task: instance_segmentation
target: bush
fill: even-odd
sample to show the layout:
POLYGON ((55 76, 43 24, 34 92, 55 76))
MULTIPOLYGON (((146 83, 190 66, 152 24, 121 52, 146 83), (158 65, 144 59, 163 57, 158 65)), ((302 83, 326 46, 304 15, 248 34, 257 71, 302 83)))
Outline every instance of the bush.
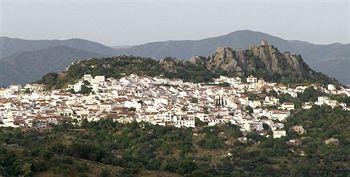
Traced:
POLYGON ((110 177, 111 175, 112 174, 108 171, 110 170, 104 169, 100 172, 100 175, 98 176, 103 177, 110 177))

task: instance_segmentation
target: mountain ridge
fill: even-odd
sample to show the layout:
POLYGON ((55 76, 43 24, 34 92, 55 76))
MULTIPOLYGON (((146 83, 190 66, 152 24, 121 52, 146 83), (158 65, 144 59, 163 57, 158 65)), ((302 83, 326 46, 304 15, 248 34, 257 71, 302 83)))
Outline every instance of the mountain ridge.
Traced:
MULTIPOLYGON (((128 48, 121 49, 117 49, 117 54, 121 53, 122 54, 134 54, 130 52, 134 52, 135 48, 144 47, 148 45, 152 46, 161 44, 168 45, 171 43, 181 43, 185 42, 196 43, 200 43, 205 41, 216 42, 220 44, 211 44, 216 47, 212 49, 212 54, 218 46, 225 46, 233 48, 249 48, 251 44, 259 43, 261 39, 266 39, 272 44, 278 47, 282 51, 289 51, 295 53, 300 53, 293 50, 295 48, 291 45, 299 45, 301 44, 319 47, 341 45, 341 46, 350 47, 350 43, 344 44, 338 42, 327 44, 315 44, 307 41, 297 40, 288 40, 278 37, 265 33, 257 31, 247 30, 238 30, 230 33, 214 37, 210 37, 202 39, 194 40, 170 40, 151 42, 143 44, 135 45, 128 48), (234 39, 249 38, 251 41, 243 40, 235 40, 242 43, 239 44, 225 44, 225 42, 220 42, 220 40, 225 39, 234 37, 234 39), (287 47, 284 45, 278 45, 286 41, 290 42, 287 47)), ((177 57, 182 55, 177 54, 177 56, 172 56, 182 59, 188 59, 192 56, 197 55, 205 55, 207 54, 196 53, 198 54, 189 55, 185 57, 177 57)), ((157 59, 156 55, 146 56, 144 57, 149 57, 157 59)), ((165 56, 161 56, 160 58, 167 57, 165 56)), ((231 41, 226 41, 227 43, 231 41)))
POLYGON ((44 75, 50 72, 57 72, 61 71, 68 65, 74 61, 94 57, 102 57, 106 55, 104 55, 83 50, 69 47, 65 46, 55 46, 33 51, 28 51, 20 53, 15 54, 8 58, 3 58, 3 60, 0 60, 0 85, 7 85, 16 83, 18 84, 22 84, 34 81, 41 78, 44 75))
MULTIPOLYGON (((6 37, 0 37, 0 57, 0 61, 5 60, 8 62, 19 55, 24 56, 23 53, 29 51, 38 53, 38 58, 44 58, 39 50, 61 45, 73 48, 81 49, 85 51, 103 56, 131 55, 145 57, 150 57, 156 59, 161 59, 169 56, 172 57, 189 60, 193 56, 208 56, 214 53, 219 46, 225 46, 233 48, 249 48, 251 44, 255 44, 259 43, 261 39, 267 39, 269 43, 277 47, 282 52, 290 51, 292 53, 296 53, 301 55, 306 63, 313 69, 338 79, 345 84, 350 84, 350 78, 346 77, 350 74, 350 61, 350 44, 343 44, 337 43, 316 45, 309 42, 296 40, 287 40, 264 33, 250 30, 240 30, 220 36, 196 40, 171 40, 160 42, 154 42, 116 49, 104 45, 99 43, 78 38, 74 38, 66 40, 28 40, 14 39, 6 37)), ((5 86, 11 83, 16 83, 20 79, 11 77, 13 80, 4 81, 0 79, 0 85, 5 86)), ((33 81, 31 72, 27 75, 19 77, 27 77, 20 83, 25 83, 33 81)), ((7 75, 6 70, 0 68, 0 75, 7 75)), ((59 58, 57 59, 71 61, 71 59, 65 58, 59 58)), ((26 72, 18 69, 17 73, 26 72)), ((60 68, 62 71, 65 67, 60 68)), ((49 72, 55 72, 53 70, 49 72)), ((35 63, 39 65, 40 63, 35 63)))
POLYGON ((15 38, 4 37, 0 37, 0 49, 1 53, 0 54, 0 58, 3 58, 8 57, 16 53, 38 50, 56 46, 63 46, 80 49, 84 50, 105 55, 114 55, 114 50, 111 48, 100 43, 79 38, 74 38, 63 40, 53 39, 55 40, 31 40, 15 38))

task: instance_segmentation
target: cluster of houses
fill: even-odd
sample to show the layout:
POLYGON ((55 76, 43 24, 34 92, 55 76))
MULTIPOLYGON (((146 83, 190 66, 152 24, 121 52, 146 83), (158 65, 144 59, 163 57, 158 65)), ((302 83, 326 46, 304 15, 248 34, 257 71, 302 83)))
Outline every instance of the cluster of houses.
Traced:
MULTIPOLYGON (((273 133, 274 139, 287 135, 283 123, 295 108, 295 104, 286 102, 281 103, 278 97, 266 94, 273 90, 278 94, 287 93, 295 98, 309 86, 286 87, 287 86, 269 82, 250 76, 244 82, 239 78, 231 78, 222 76, 209 84, 185 82, 179 79, 169 79, 161 77, 136 76, 132 74, 119 79, 109 78, 98 76, 85 75, 76 83, 59 90, 45 91, 44 86, 39 84, 28 84, 23 87, 19 85, 12 85, 7 88, 0 89, 0 127, 8 126, 12 127, 33 128, 44 130, 64 119, 71 119, 77 123, 84 120, 95 121, 106 118, 111 118, 116 121, 123 123, 134 121, 140 122, 142 121, 164 126, 169 125, 180 127, 195 127, 197 121, 206 122, 209 126, 224 123, 238 124, 243 132, 249 132, 253 130, 260 132, 266 132, 266 124, 273 133), (80 94, 83 87, 91 88, 91 93, 80 94), (229 83, 224 88, 220 83, 229 83), (253 99, 250 94, 259 95, 253 99)), ((310 109, 313 104, 320 105, 341 106, 345 109, 349 110, 346 104, 338 102, 327 97, 319 97, 315 103, 307 102, 303 104, 303 109, 310 109)), ((331 94, 344 94, 350 97, 350 90, 345 88, 337 88, 330 84, 327 88, 320 88, 323 92, 331 94)))

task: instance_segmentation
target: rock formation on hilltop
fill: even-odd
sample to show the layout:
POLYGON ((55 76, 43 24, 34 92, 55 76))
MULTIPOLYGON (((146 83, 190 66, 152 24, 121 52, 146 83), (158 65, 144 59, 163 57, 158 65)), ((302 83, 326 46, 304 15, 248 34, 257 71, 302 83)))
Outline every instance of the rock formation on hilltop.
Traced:
POLYGON ((316 81, 323 80, 329 82, 336 82, 335 80, 331 79, 326 76, 311 69, 302 59, 300 55, 293 55, 288 52, 282 53, 272 45, 269 45, 266 40, 263 40, 259 46, 252 46, 248 49, 238 49, 234 50, 228 47, 219 47, 213 55, 206 58, 197 56, 192 58, 190 61, 195 64, 205 65, 208 70, 213 71, 217 71, 221 70, 226 71, 234 75, 243 76, 252 75, 269 80, 275 81, 298 82, 306 80, 311 81, 316 81))

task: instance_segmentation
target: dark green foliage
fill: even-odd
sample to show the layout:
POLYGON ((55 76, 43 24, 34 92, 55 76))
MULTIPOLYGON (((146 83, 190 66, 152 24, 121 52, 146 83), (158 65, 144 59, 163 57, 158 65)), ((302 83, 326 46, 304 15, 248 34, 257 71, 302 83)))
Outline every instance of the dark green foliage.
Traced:
POLYGON ((194 97, 191 98, 191 103, 198 103, 198 98, 194 97))
POLYGON ((195 125, 199 127, 205 127, 203 126, 207 125, 207 123, 200 120, 201 119, 195 118, 195 125))
MULTIPOLYGON (((254 131, 247 134, 248 142, 242 143, 236 139, 243 136, 238 126, 228 124, 209 127, 204 124, 199 124, 198 129, 183 129, 166 126, 159 126, 142 123, 117 124, 110 119, 106 119, 95 122, 83 122, 81 126, 72 125, 68 122, 55 126, 53 131, 44 133, 32 132, 25 133, 15 129, 0 129, 0 147, 0 170, 2 176, 17 176, 27 174, 33 175, 48 169, 54 170, 55 173, 67 176, 73 170, 83 176, 91 170, 82 162, 77 162, 76 159, 82 159, 110 166, 117 166, 124 167, 119 176, 135 176, 142 170, 151 170, 171 172, 186 176, 346 176, 350 171, 350 112, 343 111, 339 108, 321 107, 315 106, 309 110, 297 112, 287 120, 285 127, 288 131, 287 136, 279 139, 267 138, 254 131), (301 135, 292 132, 289 128, 295 125, 302 125, 308 133, 301 135), (285 143, 291 139, 302 139, 302 145, 290 147, 285 143), (339 145, 327 145, 323 142, 331 137, 339 139, 339 145), (22 154, 13 153, 13 146, 24 150, 22 154)), ((114 176, 106 168, 102 168, 95 176, 114 176)), ((263 128, 271 135, 271 128, 264 123, 263 128)))
POLYGON ((101 160, 111 154, 109 154, 101 147, 95 144, 89 143, 74 143, 67 149, 67 153, 72 156, 84 159, 86 159, 94 161, 103 161, 101 160))
POLYGON ((111 174, 108 170, 104 169, 103 169, 100 174, 100 177, 110 177, 111 175, 111 174))
POLYGON ((290 94, 286 93, 282 93, 278 96, 280 103, 291 102, 293 102, 294 99, 293 98, 290 94))
POLYGON ((85 84, 81 86, 81 91, 80 89, 79 93, 84 94, 88 94, 92 92, 92 88, 87 86, 87 84, 86 86, 85 84))
POLYGON ((31 93, 30 89, 28 88, 26 88, 24 92, 25 93, 31 93))
POLYGON ((248 92, 247 95, 248 95, 248 99, 251 100, 255 100, 259 99, 258 95, 250 92, 248 92))
POLYGON ((245 108, 246 112, 251 113, 249 114, 253 113, 253 108, 250 106, 246 106, 245 108))
POLYGON ((274 90, 273 89, 269 91, 268 96, 270 96, 277 97, 278 95, 278 93, 274 90))
POLYGON ((264 123, 263 122, 263 127, 265 131, 267 131, 271 130, 270 126, 268 124, 264 123))
POLYGON ((51 89, 51 87, 57 85, 61 83, 58 83, 59 79, 58 78, 58 74, 56 73, 49 73, 44 76, 42 78, 39 83, 44 84, 46 85, 48 89, 51 89))
POLYGON ((331 98, 338 101, 338 102, 347 103, 345 104, 350 105, 350 97, 346 96, 338 95, 332 95, 331 98))
POLYGON ((323 91, 317 90, 313 87, 308 87, 310 88, 306 88, 303 93, 298 96, 300 100, 300 101, 304 102, 309 101, 314 102, 318 100, 316 99, 320 96, 324 95, 323 91))
POLYGON ((224 83, 220 83, 219 86, 224 87, 230 87, 232 85, 226 82, 222 82, 224 83))
POLYGON ((198 142, 198 145, 204 148, 209 149, 214 149, 223 147, 223 146, 224 143, 222 139, 219 139, 215 136, 213 136, 209 134, 210 135, 206 135, 203 139, 198 142))
POLYGON ((0 175, 7 176, 16 176, 20 174, 18 161, 16 158, 15 154, 11 152, 4 148, 5 147, 0 146, 0 175))

